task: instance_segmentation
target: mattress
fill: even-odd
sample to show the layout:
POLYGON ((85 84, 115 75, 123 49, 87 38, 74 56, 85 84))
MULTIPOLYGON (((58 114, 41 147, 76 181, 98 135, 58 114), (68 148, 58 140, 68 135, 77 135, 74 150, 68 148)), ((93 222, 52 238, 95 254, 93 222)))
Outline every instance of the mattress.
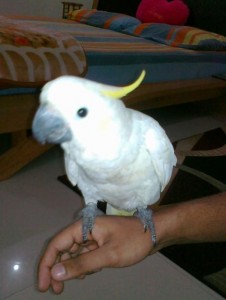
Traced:
MULTIPOLYGON (((86 56, 88 68, 86 78, 109 84, 122 85, 126 84, 135 79, 140 73, 142 69, 146 70, 145 82, 161 82, 173 80, 195 79, 209 77, 216 73, 224 73, 226 70, 226 51, 216 51, 196 50, 179 47, 174 47, 145 38, 135 36, 124 29, 120 32, 114 30, 96 27, 85 24, 71 21, 47 19, 49 20, 40 20, 19 18, 14 21, 28 28, 32 26, 40 30, 44 30, 58 32, 62 34, 73 36, 79 42, 83 49, 86 56)), ((21 92, 18 88, 14 92, 21 92)))

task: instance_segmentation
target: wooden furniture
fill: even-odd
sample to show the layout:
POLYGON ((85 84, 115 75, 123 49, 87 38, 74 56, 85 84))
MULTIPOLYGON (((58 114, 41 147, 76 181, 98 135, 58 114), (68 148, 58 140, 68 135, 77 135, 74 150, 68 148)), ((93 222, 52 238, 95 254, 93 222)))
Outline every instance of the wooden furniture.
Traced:
POLYGON ((45 152, 53 146, 51 145, 47 145, 43 146, 39 144, 33 139, 31 134, 28 130, 31 128, 31 124, 33 116, 38 105, 38 95, 16 95, 11 96, 7 96, 1 97, 0 122, 0 134, 9 134, 11 139, 11 147, 7 151, 0 155, 0 181, 7 179, 13 175, 32 160, 45 152))
POLYGON ((65 20, 66 19, 68 14, 72 11, 74 10, 78 10, 82 8, 83 6, 83 4, 73 2, 69 2, 65 1, 63 3, 62 1, 63 7, 62 16, 65 20))

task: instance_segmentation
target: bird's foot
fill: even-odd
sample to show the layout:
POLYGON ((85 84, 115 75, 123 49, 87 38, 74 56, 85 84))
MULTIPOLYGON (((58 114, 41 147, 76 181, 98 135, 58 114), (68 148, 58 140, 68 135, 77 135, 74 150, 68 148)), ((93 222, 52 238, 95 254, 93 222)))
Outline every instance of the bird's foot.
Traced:
POLYGON ((155 247, 157 242, 156 239, 156 234, 155 227, 153 219, 153 213, 151 209, 141 208, 143 207, 138 207, 134 215, 139 218, 144 226, 144 230, 146 233, 147 229, 150 229, 151 233, 151 239, 153 243, 154 247, 155 247))
POLYGON ((83 208, 81 212, 82 222, 82 237, 84 242, 87 241, 88 232, 89 233, 91 234, 93 229, 96 217, 100 215, 103 215, 103 212, 98 209, 96 204, 94 203, 89 203, 83 208))

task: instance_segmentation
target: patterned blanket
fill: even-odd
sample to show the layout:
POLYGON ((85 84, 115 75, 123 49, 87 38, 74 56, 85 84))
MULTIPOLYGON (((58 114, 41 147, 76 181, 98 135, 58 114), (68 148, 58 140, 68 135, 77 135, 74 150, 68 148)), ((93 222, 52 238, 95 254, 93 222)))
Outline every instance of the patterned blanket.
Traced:
POLYGON ((1 16, 0 19, 0 86, 6 86, 8 85, 29 86, 41 85, 45 82, 63 74, 78 75, 82 76, 86 69, 86 57, 80 43, 70 35, 66 35, 56 31, 38 27, 35 23, 26 24, 22 22, 1 16))
MULTIPOLYGON (((87 78, 109 84, 123 85, 134 80, 140 73, 142 69, 146 70, 145 82, 160 82, 174 80, 193 79, 209 77, 216 73, 224 73, 226 70, 226 51, 220 51, 212 49, 209 51, 187 49, 183 47, 176 47, 169 44, 142 36, 142 34, 146 35, 148 29, 142 24, 137 23, 135 18, 131 19, 122 15, 105 17, 101 22, 93 12, 85 16, 80 13, 79 17, 82 23, 72 20, 55 19, 49 18, 11 17, 10 21, 13 26, 19 28, 23 28, 24 34, 31 31, 35 40, 41 36, 40 47, 36 47, 34 41, 26 36, 21 37, 16 39, 17 42, 27 44, 16 48, 24 53, 33 44, 32 49, 29 53, 40 52, 40 61, 43 60, 43 52, 48 53, 45 68, 48 64, 47 72, 42 70, 42 74, 46 74, 44 79, 42 75, 36 73, 41 67, 36 63, 26 53, 26 68, 22 62, 21 70, 25 69, 27 74, 20 72, 20 75, 27 76, 22 80, 26 83, 28 76, 34 85, 34 81, 48 80, 52 77, 67 73, 78 75, 74 73, 84 73, 85 69, 85 58, 87 61, 88 70, 86 74, 87 78), (64 60, 65 64, 64 68, 59 68, 60 64, 58 60, 51 69, 53 54, 58 51, 65 54, 60 57, 69 59, 68 52, 73 52, 74 56, 69 63, 64 60), (28 61, 33 68, 32 73, 28 66, 28 61), (57 42, 58 48, 53 47, 57 42), (90 21, 93 25, 87 25, 90 21), (98 24, 93 26, 97 20, 98 24), (137 28, 134 35, 134 28, 137 28), (140 31, 140 35, 136 34, 140 31)), ((15 83, 21 80, 11 71, 14 76, 12 79, 15 83)), ((155 31, 155 37, 158 32, 155 26, 151 26, 151 32, 155 31)), ((0 70, 0 77, 3 79, 6 73, 2 74, 2 70, 0 70)), ((1 56, 1 66, 5 58, 1 56)), ((14 69, 18 71, 18 65, 14 65, 14 69)), ((162 30, 159 35, 163 37, 162 30)), ((5 47, 13 46, 8 44, 5 47)), ((54 55, 58 58, 60 55, 54 55)))

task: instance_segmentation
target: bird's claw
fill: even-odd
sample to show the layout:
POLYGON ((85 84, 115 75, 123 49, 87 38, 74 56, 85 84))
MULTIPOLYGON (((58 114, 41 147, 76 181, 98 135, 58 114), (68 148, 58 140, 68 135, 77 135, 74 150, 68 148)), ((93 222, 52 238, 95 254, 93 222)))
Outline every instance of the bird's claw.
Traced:
POLYGON ((92 234, 92 231, 94 226, 95 220, 97 216, 103 214, 97 207, 95 203, 90 203, 84 207, 81 212, 82 219, 82 236, 83 242, 85 242, 87 241, 88 233, 92 234))
POLYGON ((141 208, 137 208, 137 209, 134 215, 139 218, 144 226, 144 230, 146 233, 147 229, 150 229, 151 233, 151 239, 155 248, 157 241, 156 233, 155 228, 155 226, 153 220, 153 213, 151 209, 141 208))

